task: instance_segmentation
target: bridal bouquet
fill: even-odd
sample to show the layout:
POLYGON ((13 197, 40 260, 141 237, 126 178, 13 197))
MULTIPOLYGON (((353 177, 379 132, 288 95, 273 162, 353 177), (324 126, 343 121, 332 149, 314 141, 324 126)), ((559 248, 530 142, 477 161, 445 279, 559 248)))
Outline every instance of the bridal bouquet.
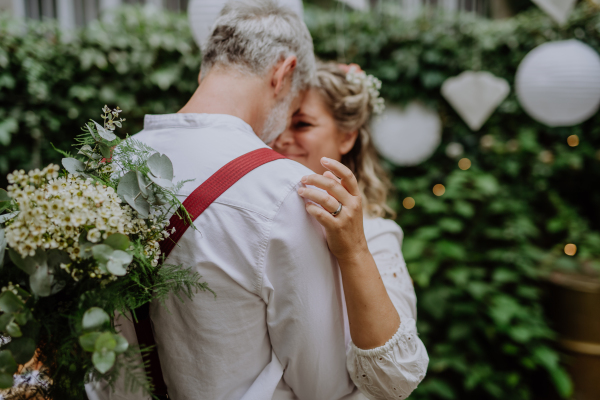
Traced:
POLYGON ((190 298, 196 291, 209 289, 196 272, 182 266, 161 264, 160 242, 169 238, 168 217, 176 211, 192 222, 175 194, 184 182, 173 183, 173 167, 170 159, 131 137, 122 141, 113 132, 122 126, 121 110, 104 106, 102 115, 103 123, 88 122, 76 140, 76 156, 63 152, 63 172, 57 164, 30 171, 16 171, 8 175, 8 190, 0 189, 0 340, 0 388, 10 388, 19 364, 25 364, 35 356, 43 365, 48 384, 39 388, 42 395, 57 399, 83 398, 83 384, 91 379, 102 379, 111 384, 122 374, 130 390, 143 389, 149 393, 150 385, 139 355, 148 349, 131 346, 114 328, 115 313, 126 313, 154 299, 163 300, 173 292, 183 301, 182 294, 190 298))

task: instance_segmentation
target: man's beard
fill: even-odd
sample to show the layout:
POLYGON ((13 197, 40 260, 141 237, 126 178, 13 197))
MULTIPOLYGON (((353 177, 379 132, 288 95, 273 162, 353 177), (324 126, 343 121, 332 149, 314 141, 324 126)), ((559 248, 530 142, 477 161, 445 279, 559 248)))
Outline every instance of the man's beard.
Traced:
POLYGON ((268 144, 275 140, 278 136, 284 132, 287 127, 289 108, 295 96, 291 94, 277 103, 269 114, 265 122, 262 132, 259 136, 264 143, 268 144))

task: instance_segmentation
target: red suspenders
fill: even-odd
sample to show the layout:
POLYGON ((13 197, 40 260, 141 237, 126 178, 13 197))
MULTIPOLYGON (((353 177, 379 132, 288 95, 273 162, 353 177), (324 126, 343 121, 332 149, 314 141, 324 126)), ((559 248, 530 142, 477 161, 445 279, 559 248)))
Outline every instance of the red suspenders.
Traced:
MULTIPOLYGON (((258 167, 272 161, 286 158, 269 148, 262 148, 250 152, 235 159, 224 166, 191 193, 183 203, 183 205, 194 221, 222 194, 246 174, 258 167)), ((154 388, 154 395, 161 399, 168 399, 167 387, 164 381, 157 350, 155 348, 144 356, 144 360, 149 362, 146 372, 150 375, 154 388)), ((134 322, 135 329, 139 344, 144 346, 156 346, 149 315, 149 305, 148 303, 136 310, 136 316, 139 322, 134 322)), ((170 232, 174 227, 176 231, 168 238, 161 242, 161 250, 165 260, 190 225, 176 214, 170 220, 170 226, 166 229, 170 232)))

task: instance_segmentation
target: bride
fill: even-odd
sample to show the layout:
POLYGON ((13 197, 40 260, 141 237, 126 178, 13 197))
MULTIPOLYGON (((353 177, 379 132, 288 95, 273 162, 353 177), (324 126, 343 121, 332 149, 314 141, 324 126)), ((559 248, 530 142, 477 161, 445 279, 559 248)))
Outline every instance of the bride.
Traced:
POLYGON ((311 169, 315 174, 301 178, 306 187, 298 189, 298 194, 307 200, 306 209, 325 228, 329 249, 338 258, 345 296, 351 341, 347 347, 347 368, 356 386, 370 399, 405 399, 424 378, 428 362, 427 352, 416 331, 416 295, 401 252, 403 232, 394 221, 382 217, 394 214, 386 204, 388 181, 379 163, 369 135, 368 124, 371 115, 382 108, 376 85, 377 80, 361 71, 357 65, 342 65, 331 63, 323 63, 318 66, 316 83, 307 93, 288 130, 271 143, 273 149, 311 169))

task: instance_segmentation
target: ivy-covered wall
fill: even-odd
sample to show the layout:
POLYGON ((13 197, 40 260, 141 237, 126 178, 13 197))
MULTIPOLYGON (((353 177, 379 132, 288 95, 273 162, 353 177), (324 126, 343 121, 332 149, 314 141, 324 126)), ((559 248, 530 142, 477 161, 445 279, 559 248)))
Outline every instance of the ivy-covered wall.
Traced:
MULTIPOLYGON (((416 399, 521 399, 545 398, 555 388, 566 397, 572 388, 555 349, 554 334, 543 312, 543 275, 551 268, 598 268, 600 241, 599 183, 600 115, 571 128, 549 128, 534 121, 522 110, 513 91, 479 132, 473 133, 440 95, 440 86, 445 79, 471 69, 489 71, 513 84, 517 66, 529 50, 546 41, 576 38, 600 51, 600 17, 596 11, 582 4, 566 27, 560 28, 537 9, 505 21, 478 20, 470 16, 427 15, 409 22, 388 14, 339 14, 308 9, 306 15, 319 57, 355 62, 384 81, 382 92, 388 101, 402 105, 417 98, 438 111, 444 124, 442 143, 434 155, 418 167, 402 168, 390 165, 396 190, 392 200, 399 212, 397 221, 405 231, 404 253, 418 292, 419 331, 432 359, 427 377, 412 397, 416 399), (464 172, 444 151, 450 142, 461 143, 473 166, 464 172), (567 257, 562 250, 566 243, 575 243, 579 249, 575 257, 567 257), (443 183, 447 192, 438 198, 431 192, 434 184, 443 183), (413 197, 417 204, 410 210, 401 207, 404 197, 413 197), (576 147, 567 146, 567 137, 576 133, 581 143, 576 147)), ((119 105, 127 116, 126 130, 133 134, 141 129, 143 114, 176 112, 194 91, 201 57, 190 35, 186 17, 128 7, 106 22, 66 37, 49 25, 17 26, 9 18, 0 19, 0 187, 6 185, 5 174, 16 168, 29 168, 60 160, 49 144, 65 149, 85 120, 97 117, 102 104, 119 105)))

